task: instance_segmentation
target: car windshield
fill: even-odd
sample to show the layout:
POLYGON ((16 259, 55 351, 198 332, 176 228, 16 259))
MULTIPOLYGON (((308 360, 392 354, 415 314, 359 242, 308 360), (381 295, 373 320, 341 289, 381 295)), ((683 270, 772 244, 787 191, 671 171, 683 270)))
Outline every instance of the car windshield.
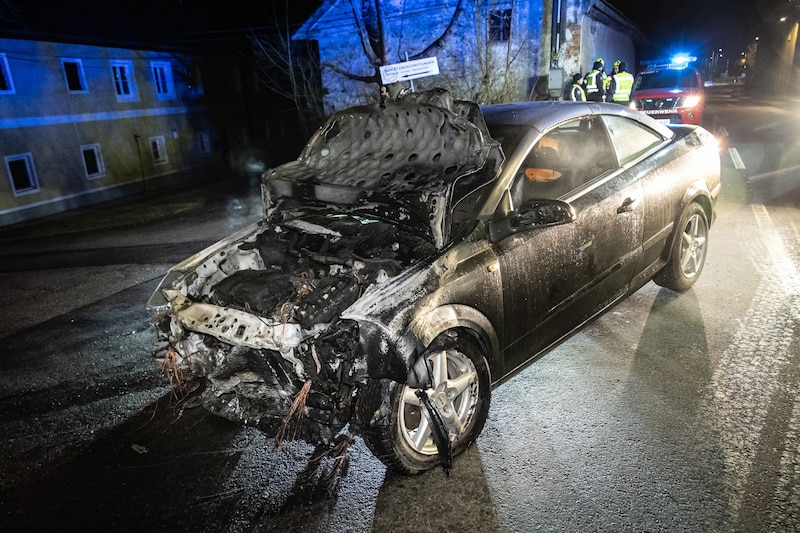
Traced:
POLYGON ((690 69, 678 70, 680 69, 667 69, 665 70, 646 72, 642 73, 637 82, 636 89, 641 90, 670 87, 697 87, 697 81, 695 71, 690 69))
POLYGON ((499 124, 493 124, 487 121, 487 126, 493 139, 500 142, 504 153, 508 156, 514 152, 524 136, 531 130, 526 126, 519 126, 499 124))

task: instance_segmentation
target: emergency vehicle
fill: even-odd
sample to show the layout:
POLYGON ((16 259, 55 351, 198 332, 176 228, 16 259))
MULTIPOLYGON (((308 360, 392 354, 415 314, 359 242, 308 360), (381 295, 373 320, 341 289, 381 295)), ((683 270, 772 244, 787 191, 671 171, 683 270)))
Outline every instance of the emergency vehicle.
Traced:
POLYGON ((637 75, 633 88, 633 96, 630 107, 649 115, 660 122, 668 124, 701 124, 705 102, 703 81, 699 72, 688 63, 694 58, 676 58, 668 63, 651 65, 637 75))

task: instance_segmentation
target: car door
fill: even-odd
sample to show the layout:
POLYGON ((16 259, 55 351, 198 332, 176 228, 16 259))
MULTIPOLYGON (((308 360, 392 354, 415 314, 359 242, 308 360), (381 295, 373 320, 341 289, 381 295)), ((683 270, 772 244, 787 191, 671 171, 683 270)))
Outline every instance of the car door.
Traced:
POLYGON ((641 207, 644 213, 642 258, 638 270, 645 278, 653 274, 664 263, 664 252, 667 245, 683 194, 681 190, 687 188, 686 179, 664 179, 672 173, 679 173, 679 165, 674 161, 675 149, 667 146, 672 141, 646 125, 626 117, 606 116, 604 121, 609 130, 620 164, 626 167, 632 178, 641 180, 643 198, 641 207))
POLYGON ((546 133, 533 145, 517 171, 517 176, 511 190, 512 202, 519 207, 540 197, 565 200, 574 208, 575 218, 572 222, 551 226, 532 227, 497 242, 506 320, 504 344, 506 369, 514 369, 594 315, 625 293, 636 266, 641 245, 642 221, 640 206, 640 183, 618 167, 616 156, 601 118, 594 116, 566 123, 546 133))

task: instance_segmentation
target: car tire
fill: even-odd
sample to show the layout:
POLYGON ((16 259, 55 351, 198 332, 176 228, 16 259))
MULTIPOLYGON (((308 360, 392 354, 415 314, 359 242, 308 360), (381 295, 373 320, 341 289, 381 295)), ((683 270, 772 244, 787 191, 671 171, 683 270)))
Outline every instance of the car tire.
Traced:
POLYGON ((707 216, 703 208, 697 203, 692 203, 682 212, 678 227, 678 232, 673 241, 669 260, 662 270, 654 277, 655 284, 680 292, 685 291, 692 287, 702 272, 707 253, 709 228, 707 216))
MULTIPOLYGON (((479 436, 487 417, 490 401, 490 377, 486 359, 476 346, 461 336, 447 348, 437 349, 424 355, 433 383, 419 389, 389 379, 372 379, 358 392, 357 415, 361 423, 364 440, 375 456, 391 469, 402 474, 418 474, 443 463, 431 432, 430 424, 424 414, 416 391, 425 390, 432 404, 437 393, 439 400, 445 399, 447 406, 440 411, 445 414, 450 408, 460 423, 460 429, 449 432, 452 457, 462 452, 479 436), (447 376, 438 370, 447 368, 447 376), (444 394, 445 389, 454 394, 444 394)), ((447 427, 459 426, 457 422, 447 427)))

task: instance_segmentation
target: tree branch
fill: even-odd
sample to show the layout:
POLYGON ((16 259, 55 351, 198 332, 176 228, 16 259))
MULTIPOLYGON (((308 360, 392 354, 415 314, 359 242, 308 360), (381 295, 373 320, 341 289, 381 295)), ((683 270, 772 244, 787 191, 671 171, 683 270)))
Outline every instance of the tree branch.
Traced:
POLYGON ((350 0, 350 4, 359 34, 361 44, 363 51, 371 65, 375 66, 380 64, 379 59, 373 50, 369 43, 369 37, 365 25, 361 16, 354 4, 353 0, 350 0))
POLYGON ((409 58, 411 60, 419 59, 428 56, 431 50, 441 46, 441 44, 454 29, 456 20, 462 8, 462 4, 463 0, 458 0, 458 4, 456 6, 452 16, 446 28, 440 36, 425 48, 425 49, 409 58))
POLYGON ((321 64, 326 67, 327 67, 340 74, 343 75, 349 79, 369 83, 376 83, 380 81, 379 75, 375 74, 368 76, 364 76, 351 73, 344 70, 331 63, 326 61, 321 64))

